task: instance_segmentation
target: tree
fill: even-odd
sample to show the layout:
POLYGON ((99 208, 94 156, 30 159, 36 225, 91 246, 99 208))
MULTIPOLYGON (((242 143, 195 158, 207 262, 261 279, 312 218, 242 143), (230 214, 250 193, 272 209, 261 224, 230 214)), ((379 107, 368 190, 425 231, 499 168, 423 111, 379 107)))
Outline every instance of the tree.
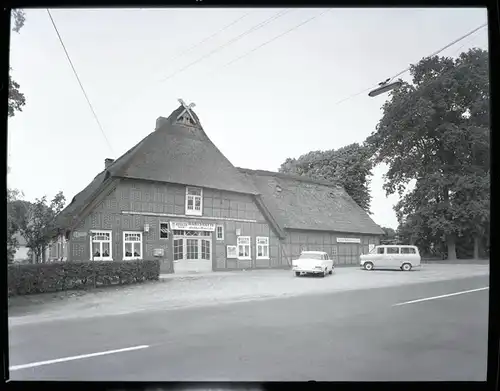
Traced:
POLYGON ((21 234, 25 239, 27 243, 27 247, 31 250, 35 257, 35 262, 39 263, 44 261, 44 253, 52 238, 51 235, 56 229, 55 218, 61 212, 64 207, 65 202, 65 198, 62 192, 59 192, 49 204, 45 195, 42 199, 37 199, 30 206, 19 223, 19 229, 21 234))
MULTIPOLYGON (((22 111, 22 108, 25 104, 25 98, 24 94, 20 90, 20 86, 17 82, 13 80, 9 72, 9 85, 8 108, 8 116, 13 117, 16 111, 22 111)), ((25 22, 25 11, 18 9, 14 9, 16 10, 12 10, 13 26, 12 30, 17 33, 19 33, 25 22)), ((9 69, 12 71, 12 68, 9 69)))
POLYGON ((388 227, 381 227, 381 228, 384 232, 384 233, 381 238, 380 237, 381 242, 387 242, 387 243, 395 241, 397 239, 397 235, 396 231, 392 228, 388 227))
POLYGON ((355 143, 336 150, 313 151, 301 156, 297 159, 288 158, 281 166, 279 172, 299 175, 303 175, 311 178, 333 182, 342 185, 346 191, 361 208, 370 213, 370 204, 371 198, 369 188, 372 166, 371 156, 372 156, 370 149, 365 146, 355 143))
POLYGON ((8 263, 12 263, 17 249, 19 248, 19 244, 16 235, 19 231, 19 223, 21 220, 20 214, 22 214, 24 205, 21 199, 23 196, 22 192, 16 189, 8 189, 7 192, 7 259, 8 263))
POLYGON ((372 147, 375 154, 375 163, 386 163, 389 167, 385 180, 384 188, 389 196, 397 191, 401 197, 411 180, 415 180, 415 188, 401 199, 394 209, 399 213, 400 223, 411 216, 413 229, 421 234, 444 238, 447 248, 448 259, 456 259, 456 239, 467 231, 477 234, 484 234, 489 218, 489 177, 489 98, 488 53, 480 49, 472 49, 455 59, 437 56, 425 58, 416 65, 411 67, 412 83, 405 83, 390 94, 390 99, 383 105, 383 117, 366 143, 372 147))

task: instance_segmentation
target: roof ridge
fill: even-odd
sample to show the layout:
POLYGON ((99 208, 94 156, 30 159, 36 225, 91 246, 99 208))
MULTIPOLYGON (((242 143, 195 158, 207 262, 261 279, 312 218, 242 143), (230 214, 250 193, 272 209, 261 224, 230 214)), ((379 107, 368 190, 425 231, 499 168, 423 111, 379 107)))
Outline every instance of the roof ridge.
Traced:
POLYGON ((291 179, 314 184, 318 184, 330 187, 339 187, 343 188, 343 186, 338 183, 329 181, 316 179, 306 176, 295 174, 289 174, 272 171, 264 170, 256 170, 238 167, 235 167, 241 172, 251 174, 255 174, 265 176, 273 176, 284 179, 291 179))

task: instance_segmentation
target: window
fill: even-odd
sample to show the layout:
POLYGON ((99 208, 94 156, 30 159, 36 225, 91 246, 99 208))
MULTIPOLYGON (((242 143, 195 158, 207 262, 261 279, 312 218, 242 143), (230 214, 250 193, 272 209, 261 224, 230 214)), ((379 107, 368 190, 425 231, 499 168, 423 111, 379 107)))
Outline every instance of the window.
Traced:
POLYGON ((377 254, 384 254, 384 249, 386 248, 382 247, 377 247, 377 254))
POLYGON ((227 253, 226 257, 229 259, 233 259, 237 258, 237 246, 229 245, 227 247, 227 253))
POLYGON ((169 229, 169 224, 165 222, 160 222, 159 237, 161 239, 168 239, 169 229))
POLYGON ((202 215, 202 188, 186 187, 186 215, 202 215))
POLYGON ((397 247, 387 247, 387 254, 399 254, 399 248, 397 247))
POLYGON ((142 232, 123 232, 123 249, 124 247, 123 259, 126 260, 142 259, 142 232))
POLYGON ((208 237, 211 236, 211 232, 209 231, 204 231, 186 230, 173 230, 174 236, 204 236, 208 237))
POLYGON ((335 260, 337 256, 337 246, 334 246, 332 249, 332 259, 334 259, 335 260))
POLYGON ((269 238, 267 237, 257 237, 256 239, 257 255, 257 259, 269 259, 269 238))
POLYGON ((216 239, 219 240, 224 240, 224 226, 220 225, 217 225, 216 228, 216 239))
POLYGON ((323 260, 323 254, 317 253, 306 252, 302 252, 300 256, 299 255, 299 259, 306 259, 319 260, 323 260))
POLYGON ((108 260, 112 260, 112 247, 111 245, 112 231, 91 231, 90 240, 90 248, 91 260, 102 261, 108 260))
POLYGON ((401 250, 401 254, 416 254, 416 252, 414 248, 408 247, 402 247, 401 250))
POLYGON ((174 261, 176 261, 180 259, 183 259, 184 256, 183 251, 183 239, 174 239, 173 250, 174 251, 173 256, 174 261))
POLYGON ((201 240, 201 259, 208 260, 212 259, 211 258, 210 253, 210 249, 211 241, 209 240, 201 240))
POLYGON ((237 238, 238 255, 238 259, 251 259, 250 246, 250 237, 248 236, 241 236, 237 238))

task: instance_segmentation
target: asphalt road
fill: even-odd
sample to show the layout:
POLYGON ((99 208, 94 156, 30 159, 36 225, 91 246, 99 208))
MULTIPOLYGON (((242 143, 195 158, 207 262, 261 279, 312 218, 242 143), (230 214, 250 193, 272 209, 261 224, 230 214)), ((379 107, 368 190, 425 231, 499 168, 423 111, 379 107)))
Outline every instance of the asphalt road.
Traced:
POLYGON ((399 303, 487 287, 488 276, 464 279, 395 287, 230 304, 209 307, 143 312, 133 314, 15 326, 10 329, 10 353, 11 379, 18 380, 205 381, 454 381, 482 381, 486 379, 487 357, 488 289, 424 301, 394 306, 399 303), (71 357, 134 347, 138 349, 99 356, 81 357, 67 361, 71 357), (43 360, 64 360, 42 365, 43 360), (32 363, 33 367, 15 367, 32 363))

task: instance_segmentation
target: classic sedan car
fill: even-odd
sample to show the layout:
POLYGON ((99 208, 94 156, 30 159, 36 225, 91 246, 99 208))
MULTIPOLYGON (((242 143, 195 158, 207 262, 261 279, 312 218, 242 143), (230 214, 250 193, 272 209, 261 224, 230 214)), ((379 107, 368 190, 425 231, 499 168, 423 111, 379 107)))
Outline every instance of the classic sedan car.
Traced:
POLYGON ((332 274, 334 269, 333 260, 329 258, 328 254, 326 252, 318 251, 303 251, 298 259, 292 261, 292 269, 296 276, 298 277, 303 274, 314 274, 319 276, 324 277, 328 274, 332 274))

